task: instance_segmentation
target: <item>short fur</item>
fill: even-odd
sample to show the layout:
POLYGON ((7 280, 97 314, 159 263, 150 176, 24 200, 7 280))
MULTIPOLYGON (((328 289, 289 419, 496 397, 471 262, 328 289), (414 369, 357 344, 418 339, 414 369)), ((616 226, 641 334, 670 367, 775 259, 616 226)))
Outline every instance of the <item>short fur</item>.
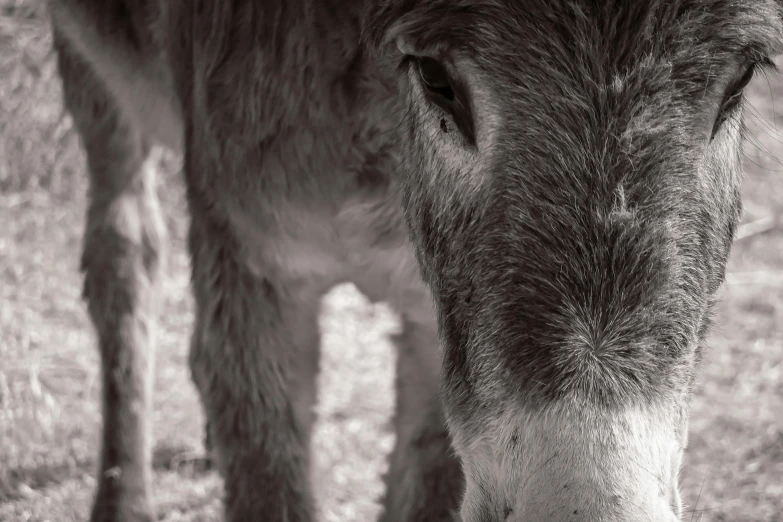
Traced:
POLYGON ((91 186, 84 250, 85 294, 97 332, 103 365, 104 434, 99 483, 92 521, 151 521, 148 423, 157 273, 164 243, 149 157, 152 145, 163 144, 183 153, 191 222, 189 241, 197 313, 190 360, 224 482, 227 521, 309 522, 314 514, 307 474, 318 355, 317 311, 319 298, 337 282, 352 281, 373 299, 388 300, 403 315, 404 331, 399 337, 396 433, 382 520, 436 522, 460 517, 467 522, 676 520, 680 511, 676 474, 687 439, 687 402, 740 211, 741 114, 721 115, 722 102, 749 62, 763 62, 781 50, 783 7, 773 0, 552 0, 201 0, 52 0, 51 8, 66 105, 73 115, 87 151, 91 186), (463 104, 456 118, 429 102, 411 55, 437 57, 449 72, 463 104))

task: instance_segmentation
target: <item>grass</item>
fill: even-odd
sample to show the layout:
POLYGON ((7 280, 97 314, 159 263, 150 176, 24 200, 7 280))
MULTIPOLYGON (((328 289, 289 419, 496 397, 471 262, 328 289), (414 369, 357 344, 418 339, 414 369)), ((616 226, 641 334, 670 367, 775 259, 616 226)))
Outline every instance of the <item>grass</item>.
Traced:
MULTIPOLYGON (((69 118, 62 111, 49 34, 39 3, 34 0, 0 0, 0 415, 0 522, 85 520, 92 499, 99 427, 97 351, 81 297, 78 264, 86 187, 82 155, 69 118)), ((783 80, 760 78, 749 91, 751 138, 747 145, 746 223, 763 219, 772 224, 736 243, 692 410, 690 445, 682 473, 683 492, 690 521, 777 522, 783 519, 783 331, 783 230, 777 225, 783 194, 781 134, 776 130, 776 100, 783 100, 783 80)), ((321 521, 371 521, 378 512, 376 500, 382 492, 381 477, 393 439, 390 429, 393 355, 387 334, 396 328, 396 318, 382 305, 370 305, 352 286, 336 288, 324 302, 322 321, 324 352, 318 427, 314 439, 316 460, 313 474, 321 521)), ((202 451, 202 415, 187 371, 186 356, 192 313, 183 236, 187 223, 178 176, 167 175, 160 188, 171 236, 171 251, 164 284, 166 299, 161 319, 155 398, 155 493, 159 520, 192 522, 219 518, 220 483, 214 473, 202 471, 182 457, 202 451)), ((165 170, 176 172, 176 160, 166 158, 165 170)))

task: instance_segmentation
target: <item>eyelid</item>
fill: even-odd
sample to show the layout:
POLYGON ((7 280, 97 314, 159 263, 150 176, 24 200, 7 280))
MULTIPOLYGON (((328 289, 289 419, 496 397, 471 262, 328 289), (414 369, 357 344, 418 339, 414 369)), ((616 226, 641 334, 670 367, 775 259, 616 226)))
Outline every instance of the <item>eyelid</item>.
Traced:
POLYGON ((771 69, 776 69, 775 65, 767 58, 755 59, 746 59, 738 65, 733 76, 723 85, 723 92, 718 112, 712 125, 712 130, 710 136, 711 141, 725 122, 729 114, 739 107, 744 97, 744 91, 756 75, 761 71, 765 72, 771 69))
POLYGON ((732 97, 746 87, 752 80, 759 68, 756 61, 745 66, 741 76, 737 75, 728 85, 725 93, 728 97, 732 97))
POLYGON ((736 70, 736 74, 732 77, 726 85, 725 96, 731 96, 739 89, 744 89, 757 74, 778 73, 778 68, 774 62, 766 56, 747 56, 739 65, 736 70), (747 78, 748 82, 743 81, 747 78))
POLYGON ((411 56, 417 54, 414 48, 407 39, 401 37, 397 37, 395 41, 398 51, 402 54, 406 56, 411 56))

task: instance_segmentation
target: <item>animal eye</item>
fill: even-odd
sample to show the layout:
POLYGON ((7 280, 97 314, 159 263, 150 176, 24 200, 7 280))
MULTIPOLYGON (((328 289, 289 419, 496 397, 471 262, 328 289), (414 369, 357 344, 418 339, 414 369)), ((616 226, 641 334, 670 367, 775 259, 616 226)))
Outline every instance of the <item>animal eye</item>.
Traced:
POLYGON ((464 84, 452 76, 444 65, 435 59, 427 57, 408 55, 405 64, 414 67, 413 72, 418 73, 419 82, 427 100, 442 111, 447 118, 440 117, 439 126, 442 132, 447 134, 457 129, 470 145, 475 145, 475 132, 471 108, 464 84))
POLYGON ((434 59, 426 57, 421 57, 417 59, 417 64, 420 78, 425 88, 431 93, 442 97, 449 101, 453 101, 455 97, 450 78, 448 73, 444 66, 434 59))
POLYGON ((756 69, 756 64, 752 64, 747 70, 741 78, 737 82, 733 84, 724 101, 722 107, 723 112, 727 112, 732 110, 737 107, 741 101, 744 89, 746 88, 754 76, 756 69))
POLYGON ((743 97, 743 91, 749 84, 753 78, 759 64, 753 63, 748 67, 743 76, 730 85, 727 90, 712 132, 713 138, 721 126, 732 112, 737 109, 741 102, 743 97))

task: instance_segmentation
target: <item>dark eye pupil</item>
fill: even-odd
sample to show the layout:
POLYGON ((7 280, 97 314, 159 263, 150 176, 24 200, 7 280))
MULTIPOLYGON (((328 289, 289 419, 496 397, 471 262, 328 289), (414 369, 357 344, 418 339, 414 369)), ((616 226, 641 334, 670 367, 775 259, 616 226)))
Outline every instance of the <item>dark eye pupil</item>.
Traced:
POLYGON ((445 98, 451 101, 454 99, 454 93, 452 89, 448 73, 442 65, 432 58, 422 57, 418 61, 419 74, 424 85, 428 90, 445 98))

